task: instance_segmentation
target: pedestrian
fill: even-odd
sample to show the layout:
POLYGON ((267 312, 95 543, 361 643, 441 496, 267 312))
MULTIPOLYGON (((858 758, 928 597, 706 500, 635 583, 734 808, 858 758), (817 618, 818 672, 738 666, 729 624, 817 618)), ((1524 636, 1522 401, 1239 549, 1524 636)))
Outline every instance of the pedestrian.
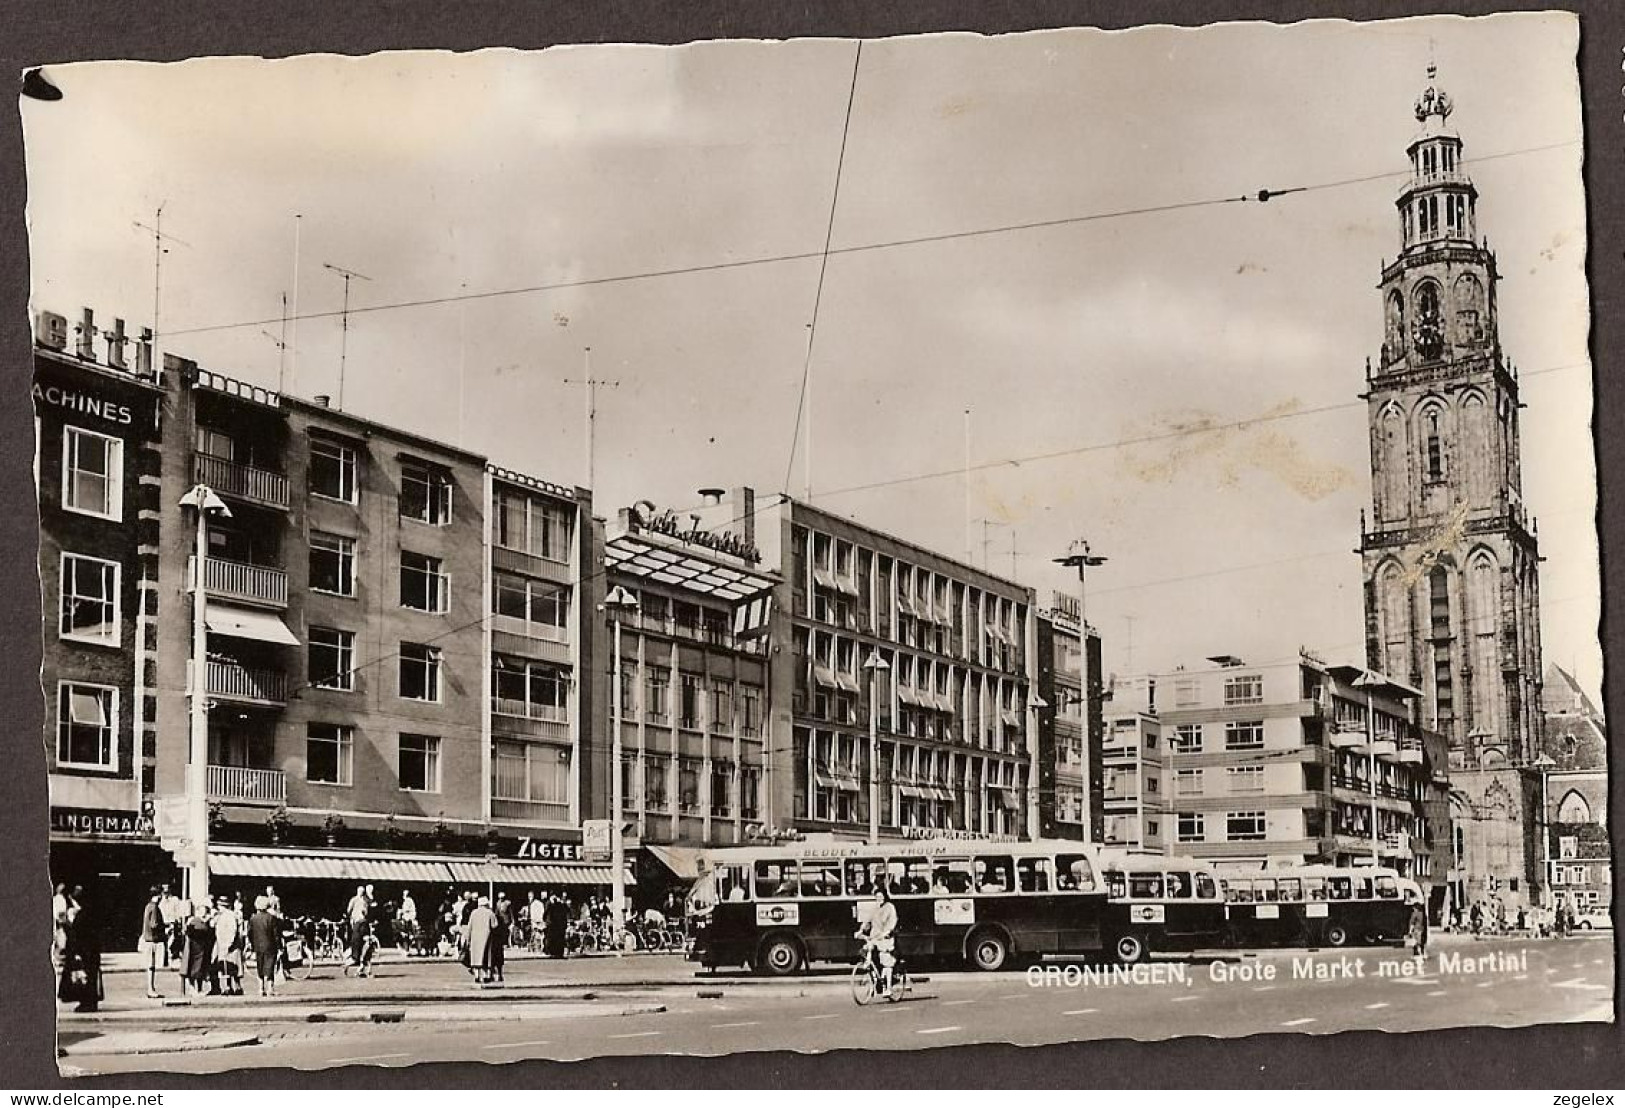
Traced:
POLYGON ((401 901, 396 913, 396 926, 399 942, 409 955, 413 952, 413 947, 421 948, 422 944, 417 937, 418 920, 416 906, 409 890, 404 890, 401 901))
POLYGON ((470 913, 467 929, 468 938, 467 945, 468 964, 477 984, 485 984, 490 978, 490 958, 493 934, 497 925, 497 919, 487 897, 479 897, 470 913))
POLYGON ((501 891, 493 908, 496 919, 496 924, 493 930, 489 954, 487 960, 492 980, 499 982, 504 981, 505 950, 512 933, 514 914, 512 905, 506 893, 501 891))
POLYGON ((193 898, 190 912, 183 929, 185 944, 184 949, 183 974, 190 996, 202 996, 214 991, 213 956, 215 936, 206 905, 198 898, 193 898))
POLYGON ((366 887, 357 885, 355 894, 348 903, 346 910, 346 917, 349 928, 349 963, 358 967, 362 965, 363 945, 367 934, 371 907, 370 902, 366 895, 366 887))
POLYGON ((149 899, 143 909, 138 947, 147 975, 146 997, 150 999, 162 998, 157 985, 158 971, 167 964, 168 937, 167 930, 160 905, 164 891, 157 886, 152 886, 149 899))
POLYGON ((180 900, 174 893, 170 885, 164 884, 162 890, 159 905, 165 929, 164 965, 166 969, 177 956, 180 942, 180 931, 183 921, 180 912, 180 900))
POLYGON ((263 895, 256 898, 254 914, 248 920, 248 943, 254 953, 256 972, 261 996, 275 996, 275 978, 282 948, 280 920, 269 911, 269 899, 263 895))
POLYGON ((213 953, 215 975, 218 991, 224 995, 241 995, 242 953, 240 930, 240 918, 231 908, 225 896, 220 896, 217 901, 216 910, 212 920, 215 937, 213 953))
POLYGON ((81 894, 66 910, 64 922, 64 936, 57 998, 64 1002, 73 1002, 77 1012, 95 1012, 103 998, 101 970, 101 943, 93 921, 84 909, 84 901, 81 894))
POLYGON ((477 894, 470 890, 466 890, 457 910, 457 939, 460 961, 470 973, 475 973, 477 962, 470 955, 470 920, 477 907, 477 894))
POLYGON ((561 896, 555 894, 548 897, 544 913, 544 925, 546 954, 550 957, 562 959, 566 956, 567 936, 569 920, 569 907, 561 896))
POLYGON ((60 969, 64 951, 67 942, 69 905, 66 884, 58 883, 54 888, 52 900, 53 937, 52 942, 52 962, 60 969))

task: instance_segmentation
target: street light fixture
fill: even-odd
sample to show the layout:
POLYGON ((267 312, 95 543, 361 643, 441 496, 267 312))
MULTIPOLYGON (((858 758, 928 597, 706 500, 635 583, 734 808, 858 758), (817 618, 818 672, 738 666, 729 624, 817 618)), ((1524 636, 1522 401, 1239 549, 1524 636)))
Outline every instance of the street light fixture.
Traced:
POLYGON ((207 726, 207 596, 204 567, 207 550, 207 521, 209 517, 230 518, 230 509, 207 485, 198 484, 181 497, 179 505, 197 513, 192 578, 193 613, 192 661, 189 694, 189 751, 187 795, 190 854, 187 861, 189 898, 194 905, 204 902, 208 895, 207 726))
POLYGON ((1541 873, 1542 907, 1554 908, 1553 900, 1550 844, 1549 773, 1559 765, 1547 752, 1543 751, 1530 765, 1541 773, 1541 809, 1538 824, 1540 831, 1542 869, 1541 873))
POLYGON ((638 611, 639 603, 636 596, 622 586, 617 585, 608 592, 602 607, 614 624, 613 651, 611 770, 611 833, 612 895, 611 904, 612 934, 617 954, 622 951, 626 920, 625 905, 625 853, 623 827, 624 795, 622 757, 622 709, 623 705, 622 632, 623 621, 638 611))
MULTIPOLYGON (((1039 817, 1040 785, 1040 768, 1037 742, 1029 742, 1028 747, 1029 764, 1027 801, 1028 839, 1039 839, 1042 830, 1039 817)), ((1029 696, 1026 706, 1029 713, 1028 735, 1037 735, 1037 718, 1038 714, 1050 704, 1034 692, 1029 696)))
POLYGON ((879 707, 877 688, 879 675, 890 670, 890 666, 879 654, 877 650, 872 649, 862 666, 868 674, 870 707, 869 722, 868 794, 869 798, 869 845, 878 845, 879 825, 879 786, 878 731, 879 707))
MULTIPOLYGON (((1077 567, 1079 583, 1079 661, 1080 725, 1083 737, 1083 747, 1087 758, 1089 750, 1089 693, 1087 647, 1088 631, 1086 600, 1086 569, 1104 565, 1108 559, 1104 556, 1093 554, 1087 540, 1077 539, 1072 543, 1066 556, 1054 560, 1057 564, 1077 567)), ((1086 767, 1083 812, 1086 839, 1092 827, 1092 814, 1087 783, 1096 767, 1090 762, 1086 767)))

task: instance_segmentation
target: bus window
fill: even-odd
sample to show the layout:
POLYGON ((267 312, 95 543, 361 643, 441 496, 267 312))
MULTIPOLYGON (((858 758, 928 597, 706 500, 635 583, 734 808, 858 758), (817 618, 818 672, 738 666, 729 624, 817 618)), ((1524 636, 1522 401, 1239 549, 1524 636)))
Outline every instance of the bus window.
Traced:
POLYGON ((1161 873, 1129 873, 1127 884, 1127 890, 1129 899, 1160 899, 1163 895, 1163 881, 1161 873))
POLYGON ((1298 878, 1280 878, 1278 884, 1280 899, 1284 902, 1290 901, 1294 902, 1303 900, 1302 881, 1298 878))
POLYGON ((1193 875, 1195 894, 1198 899, 1211 900, 1218 898, 1219 892, 1214 879, 1209 874, 1198 872, 1193 875))
POLYGON ((1050 891, 1053 883, 1051 879, 1051 862, 1049 858, 1019 858, 1016 864, 1019 890, 1024 893, 1046 893, 1050 891))
POLYGON ((976 891, 985 894, 993 894, 1009 892, 1014 890, 1012 859, 1007 856, 994 856, 975 859, 974 866, 976 891))
POLYGON ((841 878, 839 865, 836 861, 803 860, 801 867, 801 895, 805 897, 826 897, 839 896, 841 892, 841 878))
POLYGON ((1352 898, 1352 879, 1345 876, 1334 876, 1327 879, 1330 900, 1347 900, 1352 898))
POLYGON ((1191 897, 1191 883, 1189 874, 1177 872, 1169 872, 1164 876, 1166 897, 1173 899, 1185 899, 1191 897))
POLYGON ((1273 903, 1278 901, 1279 897, 1276 879, 1256 879, 1254 883, 1257 901, 1261 903, 1273 903))
POLYGON ((748 894, 746 867, 738 865, 718 866, 713 872, 713 879, 718 902, 727 901, 738 901, 746 899, 748 894))
POLYGON ((1327 883, 1325 877, 1309 877, 1303 879, 1305 899, 1313 901, 1325 901, 1327 897, 1327 883))
POLYGON ((1400 891, 1397 881, 1393 876, 1383 875, 1376 878, 1376 894, 1378 898, 1387 899, 1399 899, 1400 891))
POLYGON ((755 867, 755 890, 757 899, 782 899, 795 897, 797 892, 796 877, 796 862, 792 860, 759 860, 755 867))
POLYGON ((972 891, 972 865, 970 860, 965 858, 939 859, 933 867, 931 893, 938 895, 966 895, 972 891))
POLYGON ((1357 881, 1355 895, 1356 899, 1365 900, 1373 899, 1372 884, 1372 879, 1369 877, 1359 877, 1357 881))
POLYGON ((1253 891, 1251 883, 1246 880, 1232 880, 1227 883, 1228 899, 1235 903, 1250 903, 1253 899, 1253 891))
POLYGON ((1058 887, 1063 891, 1094 891, 1096 884, 1094 870, 1087 856, 1079 854, 1061 854, 1056 856, 1056 867, 1058 887))
POLYGON ((881 867, 881 863, 858 860, 847 860, 845 867, 845 890, 848 896, 866 897, 874 895, 875 878, 881 867))
POLYGON ((929 893, 931 864, 927 859, 916 857, 912 858, 895 858, 890 861, 888 869, 893 894, 902 896, 925 895, 929 893))

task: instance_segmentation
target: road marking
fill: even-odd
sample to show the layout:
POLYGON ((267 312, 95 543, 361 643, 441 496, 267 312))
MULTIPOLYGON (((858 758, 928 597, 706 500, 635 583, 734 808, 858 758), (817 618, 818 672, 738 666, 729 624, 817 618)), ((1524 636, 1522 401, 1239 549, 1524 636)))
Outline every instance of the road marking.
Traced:
POLYGON ((643 1037, 649 1037, 661 1035, 663 1032, 656 1030, 650 1031, 612 1034, 606 1037, 610 1039, 625 1039, 643 1037))
POLYGON ((1376 1010, 1386 1008, 1390 1006, 1389 1002, 1376 1002, 1376 1003, 1365 1005, 1366 1010, 1376 1010))
POLYGON ((1253 991, 1258 992, 1271 991, 1275 989, 1276 985, 1263 985, 1254 987, 1253 991))
POLYGON ((1591 960, 1593 965, 1603 965, 1604 960, 1600 958, 1591 960))
POLYGON ((1482 988, 1486 988, 1491 987, 1496 983, 1492 980, 1486 981, 1477 983, 1475 987, 1482 988))
POLYGON ((499 1050, 524 1048, 545 1045, 549 1045, 550 1041, 542 1040, 492 1044, 482 1047, 481 1050, 499 1050))
POLYGON ((1438 997, 1447 995, 1447 990, 1437 990, 1428 993, 1427 996, 1434 997, 1438 997))
POLYGON ((1178 1002, 1193 1001, 1200 998, 1195 995, 1183 995, 1172 998, 1171 1002, 1177 1003, 1178 1002))
POLYGON ((930 1035, 944 1033, 961 1030, 961 1026, 957 1025, 943 1027, 919 1030, 915 1033, 922 1035, 930 1035))
POLYGON ((1309 1023, 1316 1022, 1316 1018, 1312 1017, 1305 1017, 1283 1022, 1280 1026, 1287 1027, 1292 1027, 1304 1025, 1309 1023))
POLYGON ((829 1013, 825 1014, 817 1014, 800 1017, 805 1020, 820 1020, 840 1017, 838 1013, 829 1013))
POLYGON ((942 1002, 944 1006, 955 1006, 976 1003, 976 999, 972 998, 970 999, 962 999, 942 1002))
POLYGON ((1027 993, 1023 993, 1021 994, 1007 994, 1003 995, 998 999, 1024 999, 1031 995, 1027 993))
POLYGON ((1098 1013, 1099 1009, 1095 1008, 1085 1008, 1087 1009, 1072 1010, 1063 1012, 1062 1015, 1069 1016, 1074 1016, 1098 1013))
POLYGON ((341 1058, 330 1060, 333 1065, 349 1064, 395 1058, 409 1057, 409 1053, 403 1052, 341 1058))
POLYGON ((1520 974, 1513 977, 1513 980, 1522 981, 1527 980, 1527 974, 1520 974))
POLYGON ((1552 983, 1552 988, 1571 988, 1592 990, 1597 989, 1606 989, 1608 985, 1588 983, 1587 978, 1577 977, 1566 981, 1552 983))
POLYGON ((1571 968, 1578 969, 1583 968, 1584 964, 1583 962, 1576 962, 1571 964, 1571 968))
POLYGON ((761 1021, 739 1021, 735 1022, 712 1025, 712 1029, 721 1029, 754 1026, 759 1025, 761 1021))

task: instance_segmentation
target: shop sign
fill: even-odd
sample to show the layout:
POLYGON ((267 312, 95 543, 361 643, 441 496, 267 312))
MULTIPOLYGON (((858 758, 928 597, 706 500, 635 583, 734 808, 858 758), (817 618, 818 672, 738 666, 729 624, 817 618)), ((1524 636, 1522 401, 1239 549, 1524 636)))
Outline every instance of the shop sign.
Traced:
POLYGON ((117 810, 52 807, 50 811, 51 830, 76 834, 121 837, 148 837, 154 834, 153 821, 138 812, 117 810))
POLYGON ((1010 842, 1018 841, 1016 836, 958 829, 918 827, 904 827, 901 836, 906 839, 928 840, 935 839, 969 841, 1010 842))
POLYGON ((546 841, 523 836, 517 842, 516 858, 528 860, 551 861, 582 861, 582 847, 581 843, 546 841))
POLYGON ((709 531, 700 527, 702 516, 691 514, 686 523, 671 509, 660 509, 650 500, 640 500, 629 508, 629 521, 634 528, 665 535, 691 545, 700 546, 753 563, 759 563, 762 558, 757 547, 739 536, 727 531, 709 531))
POLYGON ((613 852, 611 829, 612 825, 610 820, 585 820, 583 826, 582 852, 590 860, 602 861, 610 858, 613 852))

